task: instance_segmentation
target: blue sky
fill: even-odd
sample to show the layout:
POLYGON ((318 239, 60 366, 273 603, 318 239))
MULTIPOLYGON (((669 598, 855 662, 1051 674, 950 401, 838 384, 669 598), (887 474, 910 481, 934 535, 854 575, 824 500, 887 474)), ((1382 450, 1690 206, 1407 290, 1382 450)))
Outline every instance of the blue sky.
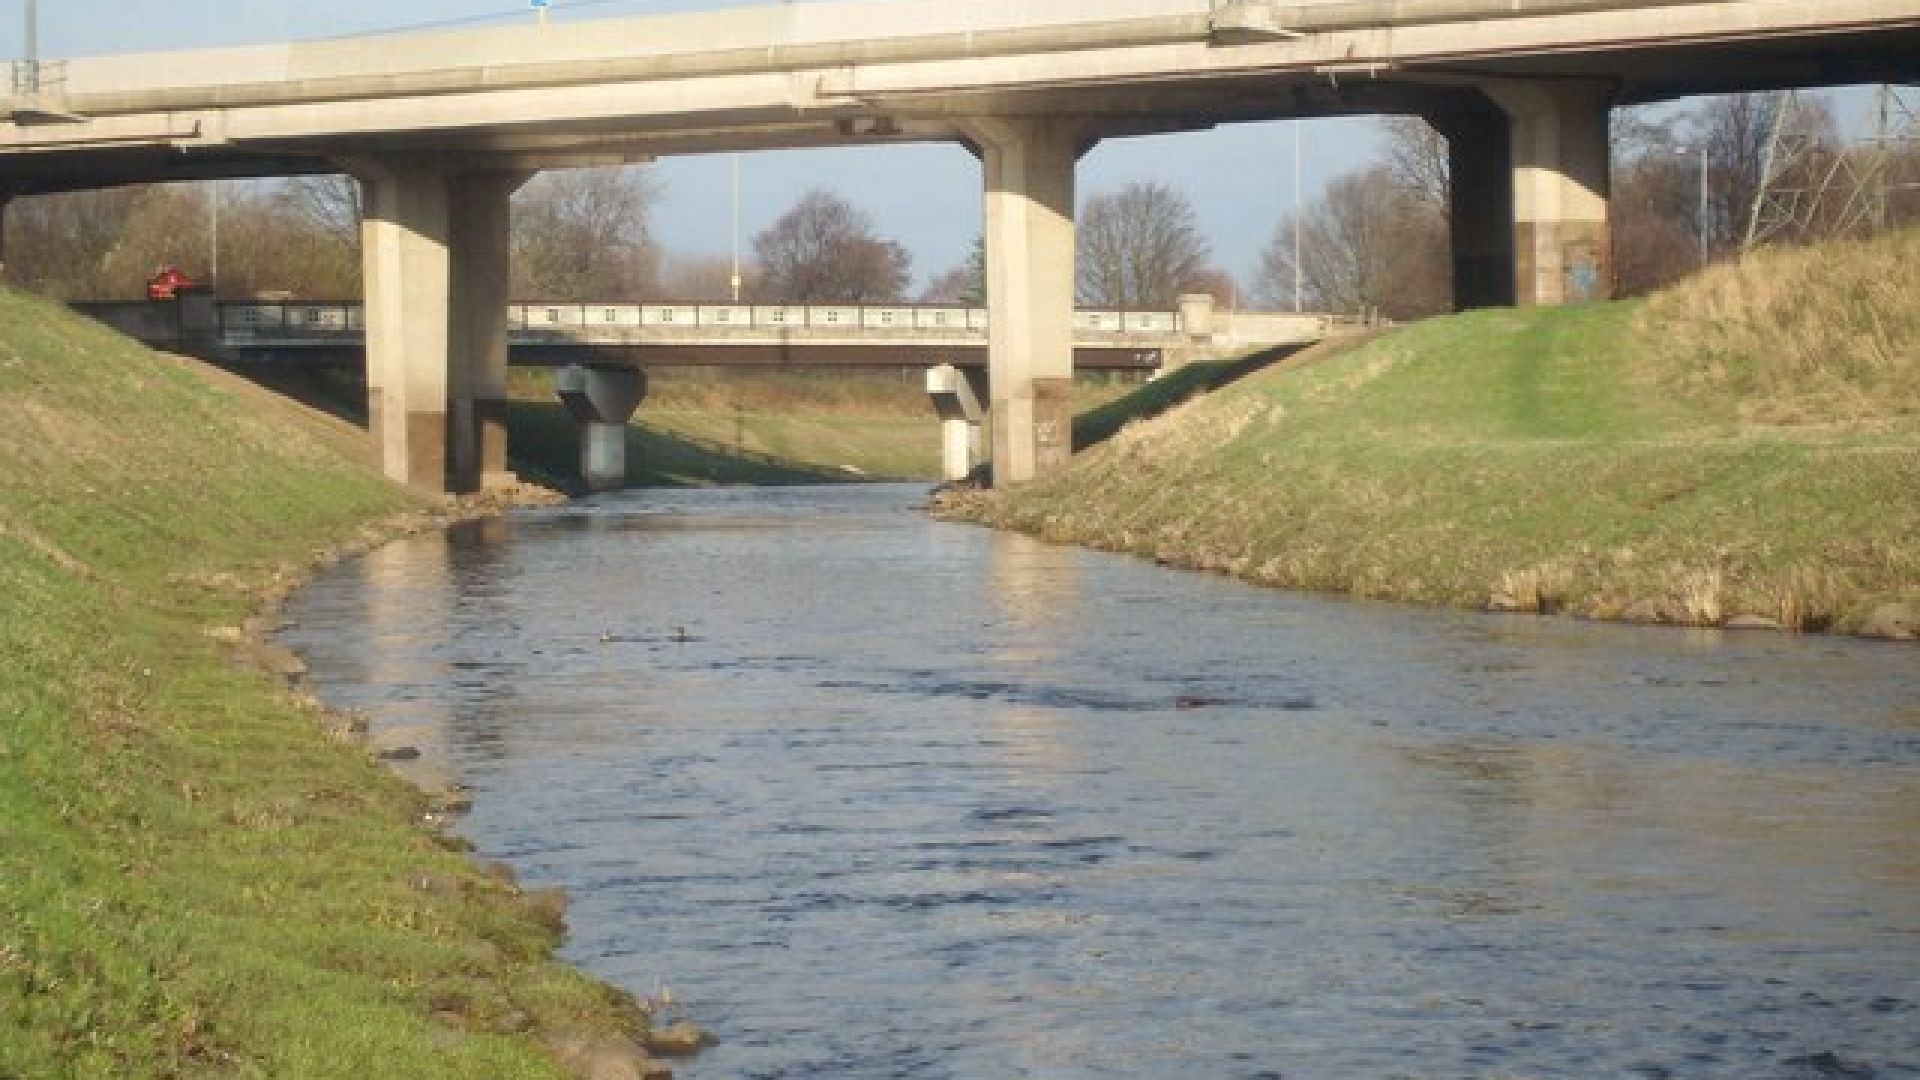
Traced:
MULTIPOLYGON (((39 0, 40 52, 44 58, 331 37, 395 29, 510 25, 533 20, 525 0, 332 0, 39 0)), ((741 244, 750 251, 749 240, 814 185, 834 190, 869 211, 880 232, 901 242, 915 255, 915 272, 922 282, 962 261, 978 231, 980 173, 976 161, 956 145, 780 151, 741 156, 741 244)), ((1083 161, 1079 179, 1082 198, 1141 180, 1163 181, 1187 193, 1218 262, 1246 282, 1276 222, 1293 208, 1292 130, 1283 123, 1102 143, 1083 161)), ((662 161, 657 169, 666 191, 656 217, 657 235, 678 254, 724 256, 730 249, 729 161, 723 156, 662 161)), ((1377 129, 1371 121, 1345 119, 1302 122, 1304 189, 1309 200, 1332 177, 1363 166, 1378 149, 1377 129)), ((552 0, 554 19, 587 19, 742 6, 741 0, 552 0)), ((0 54, 23 55, 23 0, 8 0, 0 17, 0 54)))

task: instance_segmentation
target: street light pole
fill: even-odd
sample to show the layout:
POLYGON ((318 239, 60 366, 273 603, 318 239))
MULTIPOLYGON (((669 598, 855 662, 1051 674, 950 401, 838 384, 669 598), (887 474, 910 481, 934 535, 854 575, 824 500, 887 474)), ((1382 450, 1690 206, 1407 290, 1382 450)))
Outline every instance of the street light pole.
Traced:
POLYGON ((1302 149, 1301 120, 1296 118, 1293 123, 1293 179, 1294 211, 1293 248, 1294 292, 1294 312, 1303 312, 1303 279, 1301 231, 1303 224, 1302 167, 1302 149))
POLYGON ((739 152, 731 154, 731 206, 730 227, 731 249, 731 270, 730 283, 732 304, 740 303, 742 281, 740 268, 739 221, 740 169, 739 152))
POLYGON ((1699 193, 1699 250, 1700 264, 1703 269, 1707 266, 1710 256, 1708 226, 1709 199, 1708 178, 1708 145, 1704 139, 1700 146, 1699 193))
POLYGON ((210 254, 208 281, 208 288, 217 299, 218 294, 220 230, 220 208, 219 203, 220 181, 216 179, 209 182, 210 254))
POLYGON ((24 63, 21 89, 28 95, 37 95, 39 91, 39 75, 37 29, 37 0, 25 0, 24 9, 24 63))

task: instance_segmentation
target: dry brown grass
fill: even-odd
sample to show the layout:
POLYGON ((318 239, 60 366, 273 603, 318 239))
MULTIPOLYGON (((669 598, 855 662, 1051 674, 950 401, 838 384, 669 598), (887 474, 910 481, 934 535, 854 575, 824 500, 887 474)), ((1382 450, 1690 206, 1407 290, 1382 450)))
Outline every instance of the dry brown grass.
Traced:
POLYGON ((1920 417, 1920 310, 1911 297, 1920 261, 1920 227, 1853 242, 1810 248, 1767 249, 1711 269, 1650 299, 1637 321, 1644 374, 1661 387, 1693 400, 1732 401, 1737 421, 1754 426, 1871 425, 1920 417))

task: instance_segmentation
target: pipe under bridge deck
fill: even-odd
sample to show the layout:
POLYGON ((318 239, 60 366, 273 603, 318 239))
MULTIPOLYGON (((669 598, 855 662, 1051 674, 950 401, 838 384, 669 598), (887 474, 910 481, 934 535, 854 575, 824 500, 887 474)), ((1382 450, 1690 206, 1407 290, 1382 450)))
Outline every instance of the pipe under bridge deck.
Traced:
MULTIPOLYGON (((837 305, 532 303, 508 305, 506 314, 511 363, 524 366, 729 367, 986 367, 990 322, 986 308, 936 305, 837 305)), ((215 304, 187 302, 82 303, 76 308, 150 345, 210 353, 232 363, 302 365, 360 363, 365 349, 365 313, 359 304, 224 302, 215 304)), ((1083 370, 1152 372, 1195 351, 1307 342, 1324 336, 1330 319, 1315 313, 1225 312, 1191 296, 1180 311, 1076 310, 1073 321, 1074 367, 1083 370)))

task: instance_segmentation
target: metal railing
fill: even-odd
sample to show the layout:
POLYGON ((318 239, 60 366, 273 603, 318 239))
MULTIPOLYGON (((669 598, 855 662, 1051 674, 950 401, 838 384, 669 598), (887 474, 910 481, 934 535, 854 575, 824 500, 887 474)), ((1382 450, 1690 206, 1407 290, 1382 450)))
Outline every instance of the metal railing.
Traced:
MULTIPOLYGON (((655 305, 565 303, 509 305, 509 330, 525 335, 552 334, 569 338, 600 329, 618 334, 636 334, 646 330, 787 331, 839 331, 878 336, 890 333, 905 336, 944 333, 967 337, 985 337, 989 318, 985 308, 932 305, 655 305)), ((364 331, 364 312, 359 304, 223 303, 218 307, 221 332, 228 336, 343 337, 364 331)), ((1090 309, 1075 311, 1075 334, 1123 337, 1167 338, 1179 335, 1182 326, 1177 312, 1090 309)))

